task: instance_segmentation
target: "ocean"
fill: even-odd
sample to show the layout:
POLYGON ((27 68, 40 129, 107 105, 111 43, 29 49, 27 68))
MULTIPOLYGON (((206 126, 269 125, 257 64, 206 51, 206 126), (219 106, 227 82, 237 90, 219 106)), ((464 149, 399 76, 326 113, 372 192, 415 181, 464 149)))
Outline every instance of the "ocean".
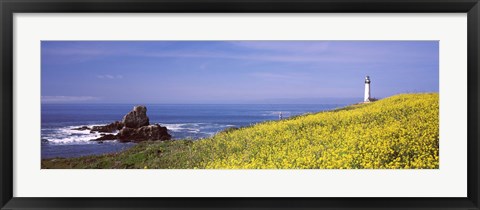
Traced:
MULTIPOLYGON (((229 127, 239 127, 248 126, 260 122, 279 119, 280 112, 284 118, 327 110, 345 106, 345 104, 305 104, 301 105, 295 104, 245 104, 237 105, 175 104, 145 104, 147 108, 147 115, 150 119, 151 124, 158 123, 167 128, 173 139, 192 139, 196 140, 208 137, 229 127)), ((87 131, 80 131, 71 129, 83 126, 104 125, 116 121, 122 120, 123 116, 133 109, 134 104, 42 104, 41 143, 41 153, 42 159, 60 157, 75 157, 118 152, 134 145, 136 143, 121 143, 114 141, 105 141, 101 143, 90 141, 101 135, 87 131)))

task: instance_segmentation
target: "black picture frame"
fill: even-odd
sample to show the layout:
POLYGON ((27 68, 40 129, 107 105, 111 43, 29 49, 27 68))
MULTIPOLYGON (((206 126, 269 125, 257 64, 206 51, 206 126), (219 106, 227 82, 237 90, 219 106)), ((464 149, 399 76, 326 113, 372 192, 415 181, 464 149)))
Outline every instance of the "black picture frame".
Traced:
POLYGON ((0 99, 1 97, 0 128, 1 141, 0 148, 1 161, 0 172, 0 209, 168 209, 304 209, 386 209, 479 209, 479 154, 480 150, 478 142, 480 129, 478 128, 479 114, 479 54, 479 22, 480 5, 478 0, 338 0, 176 0, 34 0, 33 0, 0 0, 1 14, 1 54, 0 58, 1 72, 0 99), (468 157, 467 197, 463 198, 349 198, 39 198, 13 197, 13 121, 13 111, 16 107, 13 103, 13 18, 14 13, 120 13, 201 13, 205 12, 220 13, 255 13, 259 12, 272 13, 286 12, 291 13, 413 13, 467 13, 468 23, 468 157))

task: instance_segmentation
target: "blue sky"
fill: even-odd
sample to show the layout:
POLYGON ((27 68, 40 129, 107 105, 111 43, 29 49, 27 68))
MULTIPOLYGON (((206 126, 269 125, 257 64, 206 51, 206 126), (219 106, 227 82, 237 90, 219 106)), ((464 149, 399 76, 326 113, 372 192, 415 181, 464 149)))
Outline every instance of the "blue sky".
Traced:
POLYGON ((361 101, 363 97, 365 76, 369 75, 372 81, 372 97, 383 98, 400 93, 413 92, 439 92, 439 43, 435 41, 41 41, 42 103, 155 103, 177 104, 188 103, 208 104, 253 103, 349 103, 361 101))

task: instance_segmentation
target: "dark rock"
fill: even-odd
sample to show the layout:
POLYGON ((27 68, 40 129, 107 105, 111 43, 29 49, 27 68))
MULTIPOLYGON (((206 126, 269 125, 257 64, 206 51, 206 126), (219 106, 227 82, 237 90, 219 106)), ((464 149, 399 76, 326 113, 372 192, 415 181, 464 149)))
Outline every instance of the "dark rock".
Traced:
POLYGON ((122 122, 123 123, 125 127, 132 128, 139 128, 143 126, 148 126, 149 124, 149 119, 146 114, 147 110, 148 109, 144 106, 135 106, 134 109, 124 116, 122 122))
POLYGON ((74 128, 71 130, 77 130, 81 131, 86 130, 90 130, 90 128, 86 126, 81 126, 83 127, 74 128))
POLYGON ((93 141, 98 141, 111 140, 115 140, 117 139, 117 135, 109 134, 105 134, 107 135, 102 135, 102 136, 96 139, 92 140, 93 141))
POLYGON ((123 123, 119 121, 116 121, 112 123, 104 126, 93 126, 91 130, 91 132, 100 132, 111 133, 117 131, 117 130, 121 130, 124 126, 124 124, 123 123))
POLYGON ((161 141, 169 140, 171 139, 171 135, 167 133, 167 128, 156 124, 154 125, 143 126, 139 128, 134 129, 136 128, 125 127, 119 132, 117 136, 119 141, 124 142, 132 141, 135 142, 151 140, 154 141, 160 140, 161 141))
POLYGON ((127 114, 123 117, 122 121, 116 121, 112 123, 102 126, 93 126, 91 129, 86 126, 73 129, 76 130, 88 130, 92 133, 101 132, 101 137, 91 140, 101 143, 106 140, 118 140, 121 142, 131 142, 129 141, 137 142, 150 140, 153 141, 158 141, 170 140, 171 136, 168 132, 166 127, 163 127, 157 124, 153 125, 150 125, 148 116, 146 115, 147 109, 145 106, 135 106, 134 109, 127 114), (116 131, 120 132, 117 134, 103 134, 106 133, 112 133, 116 131))

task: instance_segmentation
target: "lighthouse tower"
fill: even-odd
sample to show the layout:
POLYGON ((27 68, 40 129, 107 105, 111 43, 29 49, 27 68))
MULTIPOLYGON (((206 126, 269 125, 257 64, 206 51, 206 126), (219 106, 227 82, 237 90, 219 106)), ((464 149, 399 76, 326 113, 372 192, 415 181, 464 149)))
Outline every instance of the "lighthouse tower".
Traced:
POLYGON ((371 97, 370 88, 370 81, 371 83, 369 76, 366 76, 365 81, 365 87, 364 102, 370 102, 371 97))

